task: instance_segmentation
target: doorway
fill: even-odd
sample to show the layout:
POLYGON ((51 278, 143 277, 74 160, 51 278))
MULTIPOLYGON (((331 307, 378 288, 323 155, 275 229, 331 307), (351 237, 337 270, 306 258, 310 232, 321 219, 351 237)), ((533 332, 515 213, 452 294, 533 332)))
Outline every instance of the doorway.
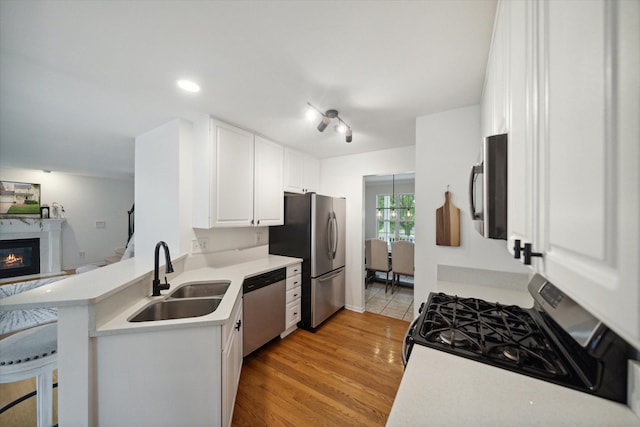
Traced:
MULTIPOLYGON (((390 263, 392 270, 389 274, 389 281, 393 279, 393 261, 392 244, 397 241, 406 241, 415 244, 415 173, 403 173, 403 174, 364 176, 364 240, 373 239, 380 239, 387 243, 390 263)), ((365 274, 365 311, 376 313, 395 318, 409 321, 413 319, 413 276, 401 275, 398 286, 391 293, 391 286, 385 294, 386 280, 385 273, 378 272, 374 274, 365 274)), ((362 246, 364 251, 365 242, 362 246)))

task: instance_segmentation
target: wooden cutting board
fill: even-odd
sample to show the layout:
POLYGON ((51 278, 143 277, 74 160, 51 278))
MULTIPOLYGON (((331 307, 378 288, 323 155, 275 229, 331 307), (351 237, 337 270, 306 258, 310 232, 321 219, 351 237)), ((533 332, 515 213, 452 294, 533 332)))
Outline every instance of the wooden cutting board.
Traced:
POLYGON ((447 190, 445 193, 445 202, 442 207, 438 208, 436 211, 436 244, 443 246, 460 246, 460 210, 451 201, 451 193, 447 190))

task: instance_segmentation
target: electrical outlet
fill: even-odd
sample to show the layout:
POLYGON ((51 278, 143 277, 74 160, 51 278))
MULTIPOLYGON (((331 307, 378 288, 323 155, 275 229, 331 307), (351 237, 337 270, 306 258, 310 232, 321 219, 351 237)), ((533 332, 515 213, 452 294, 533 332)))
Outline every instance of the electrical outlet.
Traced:
POLYGON ((79 257, 81 258, 85 258, 86 253, 84 252, 86 251, 80 251, 79 253, 79 257))
POLYGON ((255 234, 255 243, 258 244, 260 243, 261 239, 261 235, 260 231, 256 231, 255 234))
POLYGON ((102 229, 106 228, 106 221, 102 221, 100 220, 95 222, 95 227, 98 229, 102 229))
POLYGON ((207 238, 200 238, 202 239, 193 240, 192 243, 192 253, 206 252, 208 250, 209 244, 209 239, 207 238))

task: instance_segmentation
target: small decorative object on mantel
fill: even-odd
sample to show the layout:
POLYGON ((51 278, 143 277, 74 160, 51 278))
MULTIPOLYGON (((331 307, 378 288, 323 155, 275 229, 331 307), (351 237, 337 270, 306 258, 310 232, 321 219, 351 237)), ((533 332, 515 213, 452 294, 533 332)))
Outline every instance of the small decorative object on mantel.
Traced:
POLYGON ((65 217, 65 211, 63 206, 57 202, 53 202, 52 205, 52 211, 51 218, 60 219, 64 219, 65 217))
POLYGON ((40 210, 40 217, 43 219, 49 219, 50 217, 50 210, 48 205, 41 205, 40 210))
POLYGON ((442 246, 460 246, 460 210, 451 201, 451 194, 448 190, 448 185, 445 194, 445 204, 436 210, 436 244, 442 246))

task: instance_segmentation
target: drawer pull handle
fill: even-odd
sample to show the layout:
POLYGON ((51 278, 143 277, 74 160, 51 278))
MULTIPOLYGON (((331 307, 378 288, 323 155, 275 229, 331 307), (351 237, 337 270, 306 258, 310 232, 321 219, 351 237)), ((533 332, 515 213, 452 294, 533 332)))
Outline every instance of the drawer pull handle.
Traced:
POLYGON ((235 329, 239 331, 241 326, 241 320, 238 320, 238 321, 235 326, 234 329, 235 329))
POLYGON ((299 294, 294 294, 294 297, 297 297, 298 295, 299 294))

